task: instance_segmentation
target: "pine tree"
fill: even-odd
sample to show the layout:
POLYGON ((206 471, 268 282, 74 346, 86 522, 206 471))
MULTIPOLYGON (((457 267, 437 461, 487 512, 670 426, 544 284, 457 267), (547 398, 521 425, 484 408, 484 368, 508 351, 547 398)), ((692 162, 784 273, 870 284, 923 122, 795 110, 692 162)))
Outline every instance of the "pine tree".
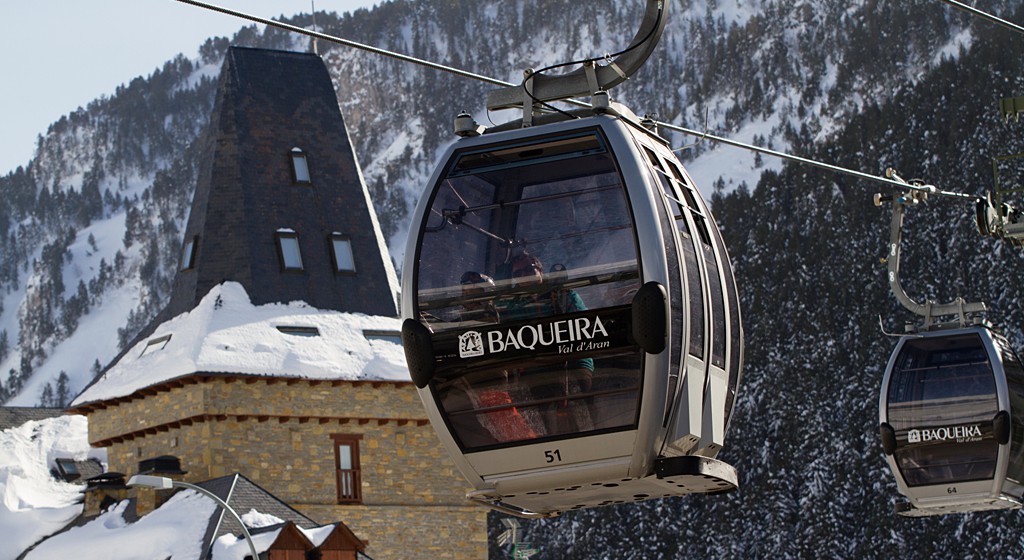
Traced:
POLYGON ((55 406, 55 400, 53 388, 48 381, 44 386, 42 390, 39 402, 39 406, 46 408, 51 408, 55 406))
POLYGON ((71 397, 69 383, 69 378, 66 372, 62 370, 59 375, 57 381, 57 385, 55 397, 55 402, 54 406, 61 408, 65 408, 70 403, 71 397))

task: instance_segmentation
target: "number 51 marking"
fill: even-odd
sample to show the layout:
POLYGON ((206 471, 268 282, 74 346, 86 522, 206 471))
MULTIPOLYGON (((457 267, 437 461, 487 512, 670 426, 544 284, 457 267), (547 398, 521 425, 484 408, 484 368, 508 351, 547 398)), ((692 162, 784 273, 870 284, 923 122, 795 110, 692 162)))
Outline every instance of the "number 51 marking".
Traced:
POLYGON ((554 450, 549 450, 544 452, 545 460, 546 463, 561 462, 562 460, 560 453, 560 450, 556 449, 554 450))

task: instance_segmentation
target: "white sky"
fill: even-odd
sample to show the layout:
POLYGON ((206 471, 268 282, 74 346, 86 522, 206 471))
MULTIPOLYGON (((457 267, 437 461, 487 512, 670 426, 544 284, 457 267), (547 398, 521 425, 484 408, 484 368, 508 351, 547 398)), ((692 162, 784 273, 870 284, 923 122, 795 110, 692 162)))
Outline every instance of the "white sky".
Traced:
MULTIPOLYGON (((102 95, 111 95, 117 87, 138 76, 146 76, 179 53, 191 58, 198 56, 198 47, 210 36, 232 36, 236 30, 252 22, 171 0, 31 0, 4 3, 2 14, 4 28, 0 38, 0 176, 28 162, 32 156, 36 138, 53 122, 102 95)), ((311 11, 311 0, 206 0, 210 3, 266 18, 311 11)), ((381 0, 314 0, 317 11, 347 12, 378 4, 381 0)))

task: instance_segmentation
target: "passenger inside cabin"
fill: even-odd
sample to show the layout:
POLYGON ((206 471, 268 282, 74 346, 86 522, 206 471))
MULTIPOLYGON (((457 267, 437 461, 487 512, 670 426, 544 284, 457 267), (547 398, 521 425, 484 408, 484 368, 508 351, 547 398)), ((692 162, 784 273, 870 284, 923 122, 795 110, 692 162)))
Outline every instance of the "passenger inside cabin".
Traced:
MULTIPOLYGON (((513 404, 506 370, 499 369, 464 376, 456 379, 448 389, 443 391, 445 408, 449 413, 451 422, 463 446, 471 448, 535 438, 539 436, 513 404)), ((493 300, 494 282, 490 276, 474 271, 466 271, 461 278, 463 300, 461 321, 488 324, 498 323, 499 315, 493 300)))
MULTIPOLYGON (((594 427, 587 400, 583 395, 590 392, 594 373, 594 361, 590 357, 569 361, 517 369, 511 373, 530 390, 532 399, 542 412, 547 433, 554 434, 588 431, 594 427)), ((587 310, 583 300, 573 289, 544 289, 545 277, 542 261, 537 257, 524 252, 512 258, 509 268, 514 286, 519 292, 516 296, 498 306, 503 320, 517 320, 547 318, 587 310)), ((554 272, 564 274, 565 267, 557 264, 554 272)))
POLYGON ((462 275, 461 280, 463 302, 462 307, 462 321, 467 322, 497 323, 499 319, 498 311, 494 303, 493 296, 495 285, 493 280, 490 276, 474 271, 467 271, 462 275))

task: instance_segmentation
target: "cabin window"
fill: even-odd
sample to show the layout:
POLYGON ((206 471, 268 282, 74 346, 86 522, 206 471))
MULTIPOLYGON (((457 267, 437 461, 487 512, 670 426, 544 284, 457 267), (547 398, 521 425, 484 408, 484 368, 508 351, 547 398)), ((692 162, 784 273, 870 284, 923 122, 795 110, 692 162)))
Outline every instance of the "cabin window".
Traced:
MULTIPOLYGON (((492 302, 506 311, 499 319, 514 319, 534 311, 514 304, 542 291, 537 281, 550 290, 569 283, 589 309, 629 304, 639 284, 638 252, 632 218, 621 176, 601 135, 586 133, 575 136, 554 137, 527 144, 500 145, 456 155, 432 201, 422 236, 417 284, 418 309, 435 331, 466 326, 466 310, 462 307, 463 291, 488 288, 492 302), (522 275, 524 269, 516 265, 520 257, 532 258, 533 279, 522 275), (467 274, 484 281, 470 287, 467 274)), ((566 301, 539 311, 541 315, 555 315, 574 311, 566 301)))
POLYGON ((306 154, 300 148, 296 147, 291 150, 290 154, 292 163, 293 179, 296 184, 309 184, 311 181, 306 154))
POLYGON ((359 456, 359 442, 362 436, 354 434, 333 434, 332 438, 334 442, 336 470, 337 494, 337 503, 342 504, 350 504, 361 503, 361 476, 359 456))
POLYGON ((604 137, 596 129, 520 142, 504 143, 455 153, 430 202, 430 211, 422 232, 417 277, 417 304, 420 317, 435 334, 450 338, 457 357, 438 364, 434 389, 458 442, 465 449, 525 443, 539 438, 568 436, 583 432, 627 429, 635 425, 642 367, 640 351, 625 332, 609 327, 628 324, 632 298, 640 286, 637 243, 623 179, 604 137))
MULTIPOLYGON (((677 199, 687 210, 693 222, 699 240, 697 251, 703 254, 706 269, 712 316, 712 336, 711 361, 714 366, 725 368, 726 314, 722 280, 719 274, 719 261, 712 246, 711 233, 707 212, 703 203, 691 182, 687 179, 679 166, 673 161, 666 165, 671 172, 671 180, 675 191, 682 195, 682 199, 677 199)), ((724 258, 724 245, 718 244, 724 258)), ((662 180, 669 180, 665 175, 662 180)))
POLYGON ((301 271, 303 267, 299 243, 298 236, 293 230, 285 229, 279 229, 276 234, 280 261, 282 270, 287 271, 301 271))
MULTIPOLYGON (((680 237, 687 283, 690 329, 688 353, 696 358, 703 359, 705 347, 704 303, 701 273, 698 262, 697 251, 703 253, 711 249, 703 244, 692 235, 684 207, 691 208, 690 203, 692 196, 683 202, 686 190, 680 171, 673 165, 668 165, 673 171, 673 178, 669 177, 659 156, 645 145, 644 150, 646 156, 656 170, 657 178, 672 210, 680 237)), ((690 215, 696 220, 696 214, 690 215)), ((695 226, 699 229, 699 224, 695 223, 695 226)), ((695 199, 691 204, 696 205, 695 199)))
MULTIPOLYGON (((1011 410, 1024 410, 1024 368, 1015 353, 1004 339, 996 338, 996 347, 1001 350, 1003 368, 1005 373, 1011 410)), ((1011 442, 1010 447, 1012 455, 1009 461, 1007 477, 1016 482, 1024 482, 1024 419, 1018 414, 1011 414, 1011 442)))
POLYGON ((900 442, 894 457, 908 486, 942 484, 992 478, 999 446, 991 435, 992 419, 998 411, 995 382, 986 350, 979 335, 969 334, 956 337, 935 337, 907 340, 896 360, 888 389, 888 418, 900 442), (944 437, 958 430, 971 432, 968 436, 958 439, 944 437), (941 416, 941 423, 935 424, 936 416, 941 416))
POLYGON ((350 237, 336 232, 331 235, 331 246, 332 260, 335 272, 342 273, 353 273, 356 271, 350 237))
POLYGON ((186 240, 183 247, 180 266, 181 270, 189 270, 195 267, 195 258, 198 241, 198 236, 194 236, 191 238, 186 240))
MULTIPOLYGON (((742 346, 739 307, 739 298, 734 276, 730 267, 723 267, 726 295, 729 307, 729 348, 728 355, 729 395, 726 405, 726 419, 731 417, 736 391, 740 378, 741 347, 742 346)), ((728 263, 727 250, 720 232, 716 229, 713 233, 719 253, 723 263, 728 263)))

